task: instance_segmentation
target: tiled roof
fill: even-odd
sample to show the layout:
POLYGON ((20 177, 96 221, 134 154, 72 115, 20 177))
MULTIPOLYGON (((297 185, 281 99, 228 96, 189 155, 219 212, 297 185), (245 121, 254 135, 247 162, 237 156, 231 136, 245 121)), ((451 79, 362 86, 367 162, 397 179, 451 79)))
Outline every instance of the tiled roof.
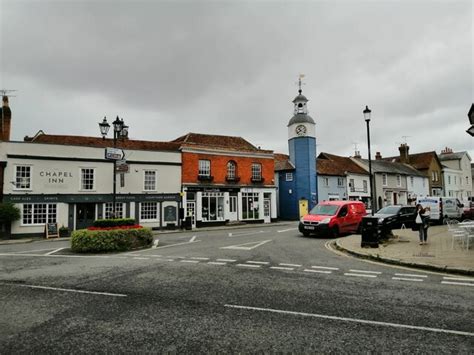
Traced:
MULTIPOLYGON (((438 159, 437 155, 435 151, 429 151, 431 152, 426 152, 414 154, 409 154, 409 160, 408 164, 412 166, 416 169, 421 170, 429 169, 431 163, 433 159, 438 159)), ((396 157, 391 157, 383 158, 383 160, 387 161, 396 162, 400 163, 400 156, 394 156, 396 157)))
MULTIPOLYGON (((113 139, 103 139, 99 137, 76 136, 62 135, 51 135, 41 132, 30 139, 30 137, 25 137, 25 142, 41 143, 65 145, 96 147, 113 147, 113 139)), ((126 149, 160 151, 174 151, 179 152, 180 144, 172 142, 145 141, 125 139, 120 141, 117 145, 121 148, 126 149)))
POLYGON ((441 161, 452 160, 460 160, 468 152, 464 151, 461 151, 463 152, 444 153, 439 154, 438 156, 441 161))
POLYGON ((345 176, 347 172, 357 174, 362 174, 367 176, 368 172, 353 161, 348 157, 343 157, 323 152, 318 155, 317 161, 317 170, 318 174, 323 175, 328 175, 345 176))
POLYGON ((269 153, 273 152, 270 150, 263 150, 256 147, 241 137, 230 136, 214 135, 201 134, 197 133, 189 133, 172 141, 173 142, 179 143, 184 147, 207 148, 223 149, 227 150, 240 151, 254 152, 269 153))
MULTIPOLYGON (((422 173, 410 165, 396 162, 381 160, 371 160, 372 169, 373 173, 386 173, 406 175, 427 177, 422 173)), ((366 166, 368 166, 368 159, 357 159, 366 166)))
POLYGON ((295 168, 294 166, 289 159, 289 156, 284 154, 276 153, 274 154, 275 166, 274 170, 276 171, 289 170, 294 170, 295 168))

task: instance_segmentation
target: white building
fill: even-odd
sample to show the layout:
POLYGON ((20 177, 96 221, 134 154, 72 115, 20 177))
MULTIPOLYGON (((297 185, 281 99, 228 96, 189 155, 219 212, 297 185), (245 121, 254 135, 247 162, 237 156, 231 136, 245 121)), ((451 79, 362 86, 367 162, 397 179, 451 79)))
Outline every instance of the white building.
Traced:
POLYGON ((467 152, 454 152, 449 148, 445 148, 438 157, 443 166, 444 186, 445 196, 449 196, 450 190, 453 195, 452 197, 457 197, 458 199, 466 201, 472 194, 472 181, 471 162, 471 158, 467 152))

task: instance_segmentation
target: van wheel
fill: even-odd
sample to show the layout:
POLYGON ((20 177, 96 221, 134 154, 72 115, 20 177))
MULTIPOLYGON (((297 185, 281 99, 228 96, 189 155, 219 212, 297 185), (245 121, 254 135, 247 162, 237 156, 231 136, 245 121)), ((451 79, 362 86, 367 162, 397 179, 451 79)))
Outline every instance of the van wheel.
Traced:
POLYGON ((444 225, 447 225, 448 224, 448 220, 449 220, 448 216, 445 216, 442 221, 443 226, 444 225))
POLYGON ((302 233, 304 237, 309 237, 310 235, 310 233, 308 232, 304 232, 302 233))
POLYGON ((339 231, 338 226, 333 226, 335 227, 332 227, 330 231, 331 235, 331 237, 335 238, 339 237, 339 231))

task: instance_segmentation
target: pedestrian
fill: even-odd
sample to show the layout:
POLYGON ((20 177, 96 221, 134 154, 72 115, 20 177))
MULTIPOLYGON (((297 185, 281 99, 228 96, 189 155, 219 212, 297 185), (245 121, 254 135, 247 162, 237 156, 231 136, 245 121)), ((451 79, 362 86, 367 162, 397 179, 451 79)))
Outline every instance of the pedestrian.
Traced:
POLYGON ((423 209, 422 217, 423 225, 423 244, 427 244, 428 233, 428 229, 430 224, 430 207, 427 207, 423 209))
POLYGON ((423 218, 422 216, 424 212, 424 210, 421 204, 417 204, 416 207, 416 216, 415 221, 416 227, 419 233, 419 244, 422 245, 424 244, 424 233, 425 231, 423 223, 423 218))

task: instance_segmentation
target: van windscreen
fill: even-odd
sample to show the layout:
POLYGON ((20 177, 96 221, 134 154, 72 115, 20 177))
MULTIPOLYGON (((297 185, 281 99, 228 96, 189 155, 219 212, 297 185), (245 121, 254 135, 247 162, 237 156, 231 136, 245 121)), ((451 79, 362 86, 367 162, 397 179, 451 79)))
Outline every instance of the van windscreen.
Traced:
POLYGON ((310 212, 311 215, 335 215, 337 210, 339 206, 331 205, 318 205, 314 207, 310 212))

